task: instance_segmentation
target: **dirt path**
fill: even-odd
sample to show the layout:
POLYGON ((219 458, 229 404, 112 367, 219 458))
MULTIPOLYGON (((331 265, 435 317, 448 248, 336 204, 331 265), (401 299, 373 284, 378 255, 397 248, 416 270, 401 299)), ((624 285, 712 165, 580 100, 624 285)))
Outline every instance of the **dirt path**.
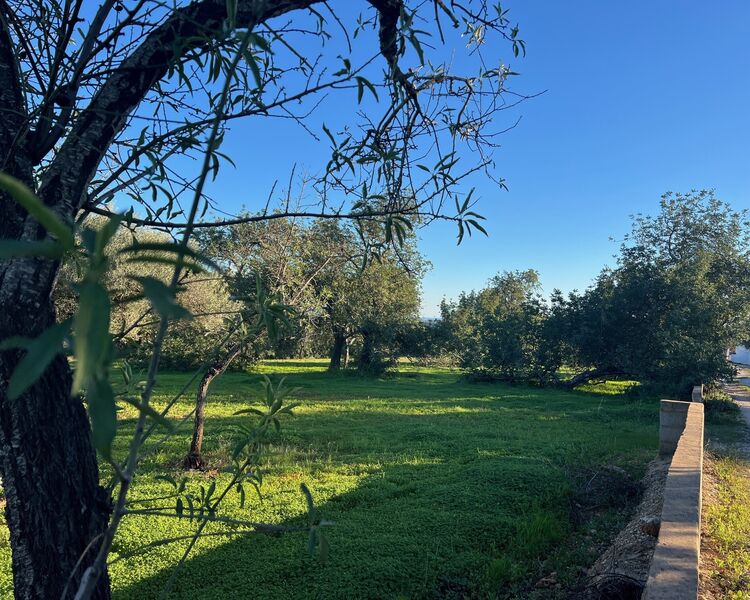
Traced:
MULTIPOLYGON (((741 368, 736 381, 725 385, 725 391, 730 394, 740 407, 744 420, 750 428, 750 389, 750 367, 741 368)), ((750 457, 750 444, 746 444, 745 447, 746 454, 750 457)))

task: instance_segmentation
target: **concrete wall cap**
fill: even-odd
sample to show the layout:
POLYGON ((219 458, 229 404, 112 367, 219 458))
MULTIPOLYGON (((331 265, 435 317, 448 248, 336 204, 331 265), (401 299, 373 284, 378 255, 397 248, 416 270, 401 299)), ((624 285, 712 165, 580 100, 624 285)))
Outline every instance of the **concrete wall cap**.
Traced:
POLYGON ((676 429, 672 421, 679 416, 674 413, 685 412, 684 425, 679 434, 665 484, 663 509, 657 545, 654 552, 647 582, 642 598, 649 600, 696 600, 698 596, 703 448, 704 426, 704 405, 699 402, 685 402, 662 400, 661 405, 662 414, 660 436, 668 436, 660 439, 660 446, 669 446, 676 429), (664 412, 672 414, 664 421, 664 412))

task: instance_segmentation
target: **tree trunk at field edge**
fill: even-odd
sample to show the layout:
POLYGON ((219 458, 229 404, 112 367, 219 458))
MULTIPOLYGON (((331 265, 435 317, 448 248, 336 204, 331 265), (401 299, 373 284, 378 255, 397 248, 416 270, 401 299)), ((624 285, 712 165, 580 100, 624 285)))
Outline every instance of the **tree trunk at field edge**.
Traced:
POLYGON ((350 360, 350 354, 351 342, 350 338, 346 338, 345 345, 344 361, 344 365, 343 365, 345 369, 348 368, 350 360))
POLYGON ((227 353, 210 366, 200 382, 196 398, 196 408, 193 433, 190 449, 183 463, 185 469, 203 469, 207 466, 202 454, 202 443, 204 434, 205 416, 205 407, 209 388, 214 379, 224 372, 241 352, 242 347, 239 343, 229 349, 227 353))
POLYGON ((617 376, 626 375, 623 372, 612 368, 596 368, 576 375, 569 380, 562 383, 563 387, 570 389, 594 379, 610 376, 617 376))
POLYGON ((365 331, 362 332, 363 339, 362 348, 359 356, 357 368, 360 373, 367 374, 371 372, 374 358, 374 347, 372 335, 365 331))
POLYGON ((336 333, 334 336, 334 343, 331 352, 331 357, 328 369, 329 372, 334 372, 340 370, 341 367, 342 357, 346 345, 346 337, 341 333, 336 333))

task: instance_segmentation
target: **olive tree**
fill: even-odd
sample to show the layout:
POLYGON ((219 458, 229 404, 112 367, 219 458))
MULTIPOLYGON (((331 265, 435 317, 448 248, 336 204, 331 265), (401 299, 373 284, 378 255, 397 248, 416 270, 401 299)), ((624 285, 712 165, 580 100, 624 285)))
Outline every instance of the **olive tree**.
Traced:
POLYGON ((210 228, 197 236, 204 253, 223 267, 223 281, 237 308, 238 319, 228 319, 215 331, 221 341, 216 343, 216 356, 202 375, 197 392, 192 440, 183 466, 190 468, 204 468, 206 464, 202 454, 207 399, 212 382, 229 368, 244 353, 256 357, 264 351, 278 349, 281 335, 297 334, 306 331, 310 321, 322 314, 320 300, 314 290, 318 281, 327 271, 338 268, 341 250, 329 238, 313 235, 314 229, 302 219, 290 218, 241 223, 230 226, 210 228), (264 312, 263 304, 274 306, 278 319, 269 323, 257 319, 264 312), (276 321, 285 326, 280 329, 276 321))
POLYGON ((686 194, 664 194, 656 215, 635 215, 632 227, 623 244, 615 267, 602 272, 593 286, 581 294, 573 294, 565 301, 566 327, 572 362, 579 370, 568 384, 572 386, 592 378, 621 375, 658 385, 676 393, 685 393, 692 385, 712 382, 732 374, 732 369, 726 358, 727 350, 743 340, 750 325, 750 305, 746 285, 750 272, 750 226, 745 212, 736 210, 709 191, 697 191, 686 194))
POLYGON ((544 344, 542 337, 549 307, 540 296, 540 283, 538 273, 532 269, 524 271, 504 272, 493 277, 485 288, 477 292, 463 293, 456 302, 442 302, 441 309, 443 322, 450 334, 449 346, 457 354, 461 367, 511 381, 533 377, 545 379, 549 365, 541 361, 544 344))
MULTIPOLYGON (((339 282, 348 291, 339 295, 343 300, 334 311, 339 326, 343 325, 359 343, 359 351, 357 359, 357 369, 362 374, 379 374, 395 363, 399 353, 399 337, 408 327, 417 323, 421 297, 421 280, 426 267, 425 262, 411 242, 406 242, 404 249, 408 249, 408 258, 394 252, 389 252, 370 262, 361 271, 350 273, 347 279, 339 282)), ((336 359, 335 344, 332 355, 332 365, 336 359)))
MULTIPOLYGON (((136 263, 129 261, 122 251, 135 242, 169 245, 173 241, 169 234, 146 227, 128 228, 120 227, 107 245, 109 267, 103 281, 111 300, 110 332, 120 355, 134 366, 147 366, 158 324, 158 313, 154 311, 148 299, 141 292, 141 280, 145 277, 152 277, 165 284, 169 283, 173 271, 168 262, 168 254, 161 253, 164 263, 136 263)), ((223 277, 215 273, 186 273, 181 278, 175 299, 194 317, 188 321, 184 320, 172 324, 162 349, 162 365, 171 368, 195 368, 201 363, 202 357, 213 349, 222 337, 229 321, 239 313, 240 304, 230 298, 230 291, 223 277)), ((78 306, 78 295, 76 291, 85 270, 78 257, 72 256, 61 265, 53 297, 58 320, 63 321, 74 316, 78 306)), ((108 220, 106 216, 92 215, 86 222, 95 230, 103 228, 108 220)))
POLYGON ((215 176, 228 157, 220 151, 227 131, 237 119, 289 119, 319 138, 329 157, 315 181, 316 202, 297 210, 256 201, 251 215, 225 219, 217 224, 302 216, 376 222, 390 236, 400 237, 411 226, 443 218, 457 223, 460 235, 481 228, 465 183, 477 171, 495 178, 491 152, 495 145, 493 116, 521 99, 506 88, 512 69, 502 59, 497 41, 506 40, 509 53, 523 52, 523 43, 506 10, 485 0, 362 0, 356 4, 321 0, 189 0, 166 3, 160 1, 0 0, 0 169, 5 173, 0 201, 0 236, 4 261, 0 265, 0 339, 0 462, 12 550, 15 593, 18 598, 57 598, 67 592, 81 598, 109 598, 106 559, 119 524, 127 514, 127 496, 137 467, 162 345, 176 311, 172 297, 187 264, 190 238, 195 229, 218 225, 206 215, 226 207, 207 192, 207 175, 215 176), (107 337, 110 302, 100 278, 108 263, 103 250, 114 228, 123 223, 158 227, 177 232, 175 267, 167 288, 142 279, 143 293, 162 308, 146 385, 137 401, 140 413, 126 458, 110 454, 116 414, 107 374, 112 340, 107 337), (57 324, 51 297, 63 253, 77 252, 72 225, 91 212, 110 218, 103 234, 87 233, 84 240, 90 277, 84 281, 76 324, 57 324), (353 106, 347 123, 330 128, 314 120, 314 108, 325 96, 353 106), (106 203, 128 199, 140 209, 142 217, 116 218, 106 203), (113 486, 101 487, 95 448, 117 472, 113 486), (62 348, 68 334, 78 358, 74 379, 62 348), (41 367, 23 374, 34 379, 9 390, 19 364, 41 367), (342 7, 355 5, 362 15, 343 15, 342 7), (456 44, 466 53, 459 62, 451 56, 456 44))

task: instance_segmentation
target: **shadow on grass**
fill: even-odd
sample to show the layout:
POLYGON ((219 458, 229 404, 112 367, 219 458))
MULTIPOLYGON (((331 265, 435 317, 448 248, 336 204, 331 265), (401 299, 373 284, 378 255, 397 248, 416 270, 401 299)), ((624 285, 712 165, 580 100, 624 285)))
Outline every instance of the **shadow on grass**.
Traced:
MULTIPOLYGON (((307 554, 305 535, 291 534, 279 537, 255 536, 239 538, 195 554, 183 567, 168 598, 193 599, 233 598, 290 599, 324 598, 329 599, 416 597, 477 597, 485 586, 484 573, 490 560, 505 553, 519 529, 541 512, 563 521, 570 492, 562 470, 539 458, 510 456, 453 463, 391 466, 361 479, 355 489, 333 497, 319 506, 320 513, 337 524, 325 530, 332 546, 326 563, 307 554)), ((175 568, 166 564, 161 572, 118 589, 116 599, 157 598, 175 568)), ((542 558, 554 548, 542 543, 538 558, 542 558)), ((302 517, 284 521, 291 526, 305 525, 302 517)))
MULTIPOLYGON (((301 386, 299 415, 286 421, 280 437, 269 450, 266 505, 271 512, 254 518, 299 526, 305 508, 298 486, 304 480, 322 502, 319 509, 325 519, 337 522, 327 532, 332 548, 326 565, 308 556, 304 537, 297 535, 204 541, 182 570, 170 598, 393 598, 397 597, 456 598, 481 596, 489 562, 512 555, 510 574, 520 582, 538 576, 540 556, 559 551, 545 542, 547 527, 532 527, 533 523, 555 521, 566 531, 570 492, 569 465, 609 462, 637 468, 648 462, 656 447, 657 410, 649 405, 635 406, 618 397, 599 396, 596 402, 587 394, 515 386, 459 382, 456 373, 419 373, 416 378, 369 379, 333 376, 309 371, 290 374, 288 385, 301 386), (518 558, 521 547, 539 547, 538 556, 518 558), (539 540, 518 541, 519 531, 534 531, 539 540)), ((239 373, 219 381, 209 401, 205 443, 208 456, 218 463, 225 454, 234 428, 245 419, 231 414, 257 396, 259 375, 239 373)), ((118 598, 157 598, 184 546, 161 549, 127 563, 128 567, 114 572, 118 598)), ((189 431, 182 431, 143 465, 141 482, 179 462, 187 448, 189 431)), ((140 544, 160 537, 159 521, 140 520, 131 522, 125 544, 140 544)), ((165 396, 181 377, 167 374, 160 385, 165 396)), ((182 527, 179 534, 189 534, 193 528, 182 527)))

